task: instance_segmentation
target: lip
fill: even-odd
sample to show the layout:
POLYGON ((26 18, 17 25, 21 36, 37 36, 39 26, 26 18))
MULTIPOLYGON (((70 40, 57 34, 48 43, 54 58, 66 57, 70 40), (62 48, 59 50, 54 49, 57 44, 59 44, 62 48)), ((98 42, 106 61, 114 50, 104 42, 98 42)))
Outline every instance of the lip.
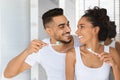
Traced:
POLYGON ((63 35, 65 39, 66 36, 66 39, 69 39, 67 40, 71 39, 71 35, 70 34, 67 34, 63 35))

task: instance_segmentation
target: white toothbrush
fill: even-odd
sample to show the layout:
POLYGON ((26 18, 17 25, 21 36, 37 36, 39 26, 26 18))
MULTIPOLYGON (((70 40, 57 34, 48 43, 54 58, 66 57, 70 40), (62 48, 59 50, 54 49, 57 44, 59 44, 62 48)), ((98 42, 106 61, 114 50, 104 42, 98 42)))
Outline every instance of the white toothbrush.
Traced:
POLYGON ((60 45, 60 41, 57 41, 56 44, 49 44, 49 46, 56 46, 60 45))
POLYGON ((94 51, 90 48, 87 48, 88 51, 96 55, 100 55, 94 51))

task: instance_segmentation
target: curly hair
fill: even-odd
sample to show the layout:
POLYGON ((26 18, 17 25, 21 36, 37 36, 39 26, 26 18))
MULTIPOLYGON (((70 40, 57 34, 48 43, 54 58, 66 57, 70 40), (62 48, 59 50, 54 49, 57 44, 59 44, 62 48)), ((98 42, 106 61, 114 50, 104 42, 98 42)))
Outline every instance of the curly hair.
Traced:
POLYGON ((99 27, 100 29, 98 35, 99 42, 100 41, 105 41, 108 36, 108 29, 110 25, 109 15, 108 17, 107 12, 108 11, 104 8, 100 8, 96 6, 92 9, 89 9, 85 11, 85 14, 81 17, 87 17, 87 18, 91 23, 94 27, 99 27))
POLYGON ((116 31, 116 26, 114 21, 111 21, 110 23, 110 27, 108 28, 109 30, 108 37, 109 39, 114 38, 115 38, 117 32, 116 31))

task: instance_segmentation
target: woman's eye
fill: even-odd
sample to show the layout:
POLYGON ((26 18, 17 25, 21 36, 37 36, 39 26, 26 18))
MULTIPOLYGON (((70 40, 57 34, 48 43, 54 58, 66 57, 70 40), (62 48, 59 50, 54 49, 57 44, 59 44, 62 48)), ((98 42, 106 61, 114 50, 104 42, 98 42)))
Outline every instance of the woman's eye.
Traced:
POLYGON ((84 28, 84 26, 80 25, 82 26, 77 27, 80 29, 84 28))

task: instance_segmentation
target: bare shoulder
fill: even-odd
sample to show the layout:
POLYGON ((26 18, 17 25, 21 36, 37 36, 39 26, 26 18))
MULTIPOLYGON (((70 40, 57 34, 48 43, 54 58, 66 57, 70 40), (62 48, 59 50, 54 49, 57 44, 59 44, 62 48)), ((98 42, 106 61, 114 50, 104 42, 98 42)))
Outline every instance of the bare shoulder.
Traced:
POLYGON ((118 54, 116 49, 112 47, 110 47, 110 53, 113 55, 118 54))
POLYGON ((67 55, 74 55, 75 53, 75 48, 72 48, 67 51, 67 55))
POLYGON ((113 58, 116 62, 117 63, 118 63, 120 67, 120 56, 115 48, 110 47, 110 53, 113 58))
POLYGON ((119 55, 120 55, 120 42, 116 41, 115 46, 116 49, 119 55))
POLYGON ((116 49, 111 47, 110 48, 110 53, 113 57, 114 56, 118 54, 116 49))
POLYGON ((66 54, 66 58, 68 59, 75 60, 76 56, 75 58, 75 48, 72 48, 68 50, 66 54))

